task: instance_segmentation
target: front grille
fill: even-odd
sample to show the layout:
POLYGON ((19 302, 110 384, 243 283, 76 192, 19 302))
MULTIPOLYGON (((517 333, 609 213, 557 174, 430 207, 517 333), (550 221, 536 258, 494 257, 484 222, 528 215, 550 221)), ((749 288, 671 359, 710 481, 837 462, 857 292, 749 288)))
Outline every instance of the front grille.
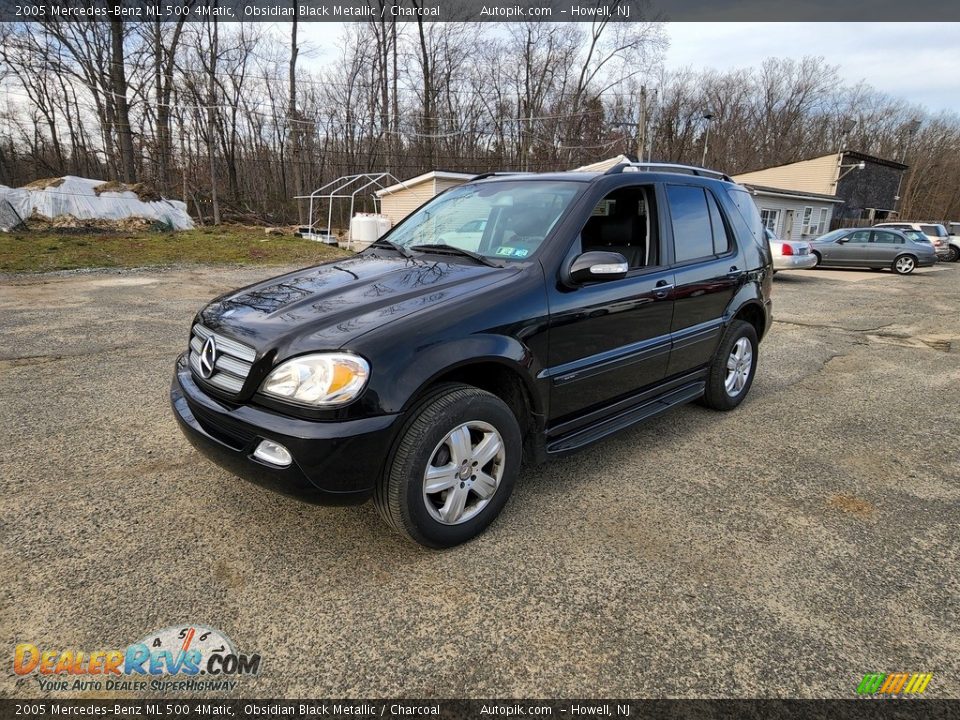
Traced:
POLYGON ((252 366, 257 352, 252 348, 215 332, 197 323, 192 329, 190 344, 189 363, 195 375, 204 382, 224 391, 235 394, 240 392, 252 366), (218 350, 213 373, 210 378, 204 378, 201 372, 200 361, 200 354, 207 339, 212 336, 218 350))

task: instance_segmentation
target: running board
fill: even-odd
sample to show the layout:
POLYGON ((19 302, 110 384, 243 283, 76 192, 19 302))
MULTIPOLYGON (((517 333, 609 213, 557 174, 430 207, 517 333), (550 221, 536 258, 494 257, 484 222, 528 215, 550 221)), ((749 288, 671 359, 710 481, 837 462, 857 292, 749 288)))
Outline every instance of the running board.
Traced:
POLYGON ((684 386, 615 415, 587 428, 570 433, 547 443, 546 450, 548 455, 564 454, 579 449, 643 421, 663 413, 670 409, 690 402, 702 396, 705 388, 705 382, 699 381, 684 386))

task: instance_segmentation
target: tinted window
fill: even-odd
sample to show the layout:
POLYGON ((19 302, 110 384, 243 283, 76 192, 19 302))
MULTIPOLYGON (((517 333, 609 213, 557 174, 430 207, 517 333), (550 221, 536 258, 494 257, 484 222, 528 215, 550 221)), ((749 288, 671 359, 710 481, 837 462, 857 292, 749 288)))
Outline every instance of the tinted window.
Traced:
POLYGON ((891 232, 878 231, 875 232, 874 241, 878 243, 891 244, 895 244, 901 242, 901 240, 898 236, 891 232))
POLYGON ((928 236, 943 237, 947 235, 945 228, 940 225, 920 225, 920 230, 928 236))
POLYGON ((711 223, 704 189, 697 187, 668 185, 666 189, 670 207, 672 223, 676 262, 682 262, 714 255, 711 223))
POLYGON ((762 242, 764 237, 764 228, 760 214, 754 201, 750 194, 744 189, 737 187, 727 188, 728 197, 734 202, 747 226, 757 241, 762 242))
POLYGON ((726 225, 716 200, 710 192, 706 192, 706 195, 712 229, 713 239, 713 248, 714 254, 720 255, 728 252, 731 248, 731 239, 726 225))

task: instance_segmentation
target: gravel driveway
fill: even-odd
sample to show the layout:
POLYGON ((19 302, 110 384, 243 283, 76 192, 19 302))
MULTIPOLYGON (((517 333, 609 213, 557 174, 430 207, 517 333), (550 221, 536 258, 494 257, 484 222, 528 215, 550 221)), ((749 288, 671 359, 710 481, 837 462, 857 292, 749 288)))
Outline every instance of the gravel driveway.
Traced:
POLYGON ((390 533, 369 504, 358 508, 311 507, 243 483, 202 459, 179 434, 166 397, 174 358, 185 347, 191 316, 209 297, 280 271, 276 269, 197 268, 0 279, 0 415, 6 447, 0 455, 3 581, 0 585, 0 646, 9 649, 0 696, 39 696, 36 679, 12 674, 12 650, 19 641, 51 648, 118 649, 159 628, 192 621, 221 629, 242 650, 263 655, 260 676, 239 680, 246 697, 436 696, 441 697, 595 696, 851 697, 865 672, 934 672, 927 696, 960 696, 960 469, 959 264, 901 276, 863 271, 810 271, 777 275, 774 294, 776 324, 760 349, 760 368, 749 399, 733 414, 688 406, 573 456, 524 473, 502 517, 477 541, 447 552, 426 551, 390 533))

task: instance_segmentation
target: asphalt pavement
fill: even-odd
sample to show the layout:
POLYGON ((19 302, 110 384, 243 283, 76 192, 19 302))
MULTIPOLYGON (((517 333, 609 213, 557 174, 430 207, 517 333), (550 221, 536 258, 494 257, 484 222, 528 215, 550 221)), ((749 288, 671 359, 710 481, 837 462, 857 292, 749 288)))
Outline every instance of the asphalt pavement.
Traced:
MULTIPOLYGON (((159 628, 195 622, 219 629, 242 651, 263 656, 259 676, 239 679, 236 693, 249 697, 852 697, 865 672, 933 672, 927 697, 960 697, 960 366, 960 264, 900 276, 866 271, 809 271, 778 274, 774 284, 775 326, 760 347, 758 375, 747 401, 731 414, 690 405, 560 461, 525 470, 501 518, 480 539, 450 551, 430 551, 406 542, 383 525, 371 506, 331 508, 306 505, 241 482, 199 456, 179 433, 167 401, 174 358, 186 347, 192 315, 219 292, 280 272, 267 268, 201 268, 8 277, 0 279, 0 415, 5 447, 0 456, 0 568, 0 646, 8 649, 0 696, 41 696, 35 676, 18 677, 11 668, 14 644, 93 650, 121 648, 159 628)), ((53 693, 60 697, 129 696, 103 691, 53 693)))

